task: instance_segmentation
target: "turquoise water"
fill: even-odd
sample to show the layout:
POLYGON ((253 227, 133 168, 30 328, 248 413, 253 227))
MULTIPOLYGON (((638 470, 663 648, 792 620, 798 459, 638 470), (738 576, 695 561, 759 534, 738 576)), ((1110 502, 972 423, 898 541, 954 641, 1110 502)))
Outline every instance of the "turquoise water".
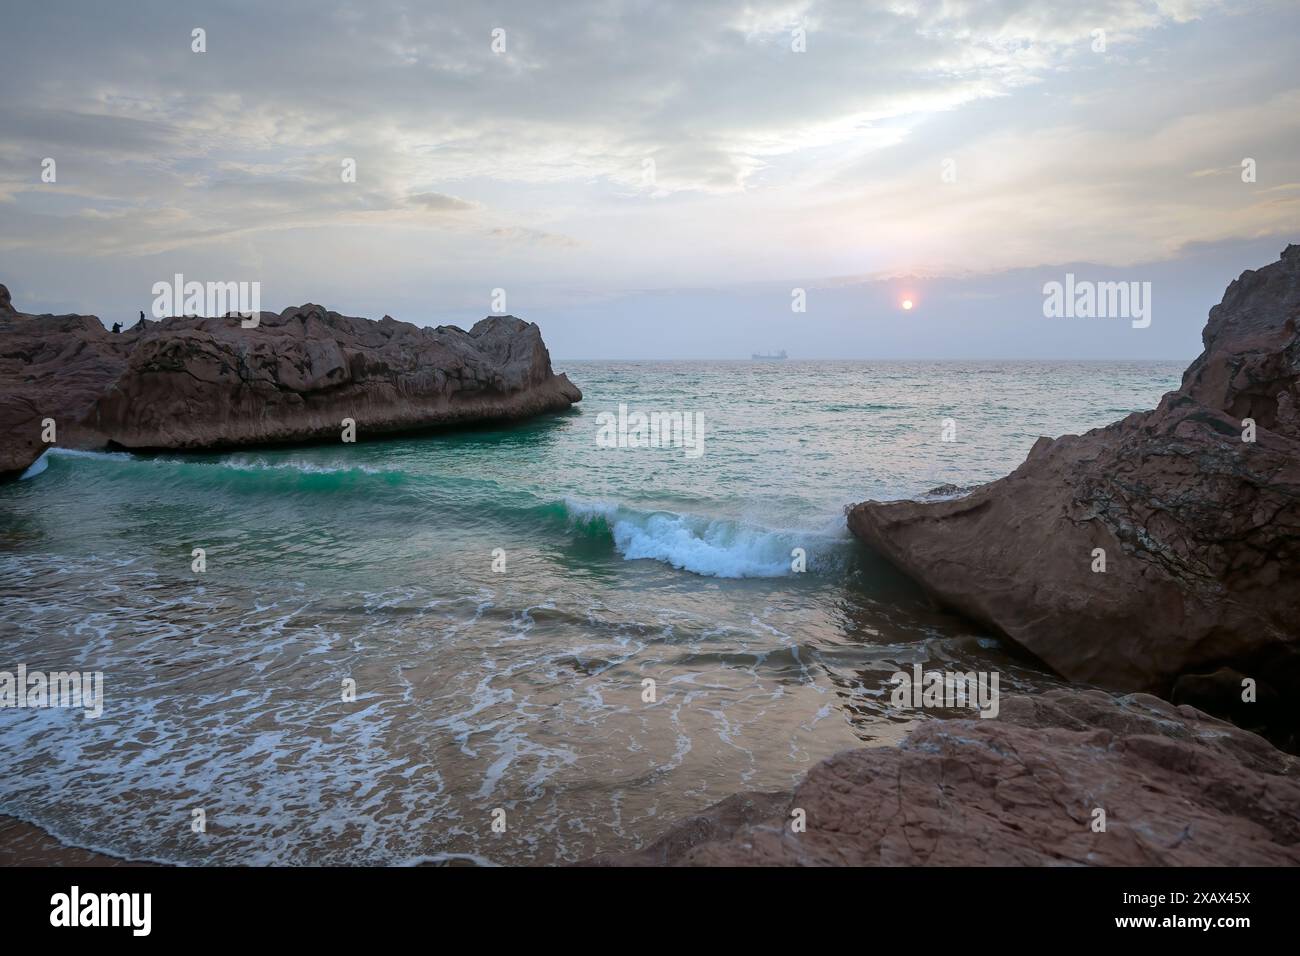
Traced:
POLYGON ((999 670, 1003 692, 1048 686, 1054 679, 980 630, 939 610, 844 531, 845 504, 991 480, 1019 465, 1036 436, 1082 431, 1149 407, 1177 383, 1184 363, 581 363, 557 363, 587 396, 574 410, 521 425, 346 445, 193 456, 55 453, 0 491, 0 669, 102 670, 106 709, 97 720, 69 710, 0 710, 0 811, 37 823, 66 842, 126 856, 185 863, 400 863, 461 858, 492 863, 551 863, 642 844, 672 822, 740 789, 788 788, 813 762, 848 746, 894 742, 916 716, 890 710, 887 675, 914 662, 999 670), (625 403, 631 411, 701 413, 704 453, 692 458, 683 448, 600 448, 597 417, 625 403), (206 811, 207 833, 191 832, 193 809, 206 811), (791 572, 793 549, 807 553, 807 572, 791 572), (205 549, 206 572, 191 570, 193 548, 205 549), (504 810, 505 833, 492 832, 493 810, 504 810), (356 702, 341 699, 347 679, 356 681, 356 702), (643 700, 645 679, 655 681, 655 701, 643 700))

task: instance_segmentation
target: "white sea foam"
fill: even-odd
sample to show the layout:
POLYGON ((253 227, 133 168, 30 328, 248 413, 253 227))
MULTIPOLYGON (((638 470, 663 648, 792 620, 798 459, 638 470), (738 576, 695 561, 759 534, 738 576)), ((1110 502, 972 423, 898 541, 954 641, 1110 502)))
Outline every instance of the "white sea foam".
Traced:
POLYGON ((259 457, 236 455, 214 462, 167 458, 140 458, 126 452, 107 452, 56 447, 48 449, 22 473, 20 480, 33 478, 47 471, 51 457, 81 459, 100 462, 149 464, 156 466, 189 466, 224 468, 240 471, 295 471, 305 474, 329 474, 355 472, 373 475, 389 473, 391 469, 379 468, 364 464, 333 465, 297 459, 275 462, 259 457))
POLYGON ((712 519, 663 511, 641 511, 605 501, 586 501, 566 497, 565 508, 577 523, 587 523, 595 519, 603 519, 610 531, 616 548, 627 560, 652 559, 699 575, 725 578, 778 577, 792 574, 793 549, 804 548, 812 567, 817 550, 833 550, 842 536, 833 527, 843 519, 830 522, 828 527, 816 530, 777 530, 747 525, 727 519, 712 519))
POLYGON ((387 473, 392 469, 378 468, 363 464, 333 465, 300 460, 291 460, 280 462, 269 462, 263 458, 249 458, 242 456, 233 456, 218 463, 222 466, 241 471, 272 471, 293 470, 308 474, 328 474, 352 472, 360 472, 373 475, 387 473))
POLYGON ((48 468, 47 452, 43 454, 24 471, 18 480, 24 480, 32 478, 44 472, 48 468))
POLYGON ((55 446, 48 449, 24 471, 19 480, 33 478, 43 473, 48 467, 50 458, 54 457, 87 459, 109 461, 129 461, 134 460, 130 454, 118 452, 104 452, 64 448, 55 446))

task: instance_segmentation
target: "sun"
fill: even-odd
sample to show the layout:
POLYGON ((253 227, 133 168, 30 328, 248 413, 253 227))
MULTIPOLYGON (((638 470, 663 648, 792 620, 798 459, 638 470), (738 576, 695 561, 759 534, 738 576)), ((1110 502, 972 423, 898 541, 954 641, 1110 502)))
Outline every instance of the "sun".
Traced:
POLYGON ((911 310, 914 304, 912 299, 909 298, 902 301, 901 305, 904 310, 911 310))

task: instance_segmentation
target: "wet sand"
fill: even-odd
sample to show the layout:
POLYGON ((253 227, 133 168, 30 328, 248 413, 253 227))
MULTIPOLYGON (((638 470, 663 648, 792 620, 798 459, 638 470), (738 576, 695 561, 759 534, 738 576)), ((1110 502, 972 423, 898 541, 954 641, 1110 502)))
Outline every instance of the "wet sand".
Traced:
POLYGON ((0 866, 73 867, 130 867, 151 865, 146 863, 121 859, 81 848, 65 846, 47 832, 36 826, 9 816, 0 815, 0 866))

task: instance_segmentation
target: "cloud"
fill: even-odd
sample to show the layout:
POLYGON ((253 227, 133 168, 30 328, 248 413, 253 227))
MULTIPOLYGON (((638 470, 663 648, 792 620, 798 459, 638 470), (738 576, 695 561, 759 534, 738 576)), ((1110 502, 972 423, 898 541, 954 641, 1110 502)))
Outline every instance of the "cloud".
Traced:
POLYGON ((524 243, 541 246, 568 247, 575 247, 580 245, 579 241, 571 237, 523 227, 498 227, 490 231, 491 237, 510 243, 524 243))
POLYGON ((552 9, 517 1, 481 8, 384 0, 327 7, 302 0, 239 8, 156 1, 109 9, 88 1, 30 8, 6 23, 6 101, 0 109, 0 249, 33 269, 55 259, 67 276, 85 275, 87 259, 184 261, 190 271, 241 262, 326 283, 355 269, 360 282, 379 281, 369 257, 391 264, 385 287, 440 279, 484 285, 534 280, 568 288, 653 288, 798 275, 993 269, 1082 258, 1135 262, 1175 253, 1186 244, 1293 230, 1300 133, 1290 38, 1300 23, 1294 4, 1215 2, 1211 0, 887 0, 714 0, 657 4, 590 0, 552 9), (1235 170, 1246 155, 1259 161, 1259 180, 1250 191, 1235 170), (206 28, 209 53, 190 52, 190 29, 206 28), (39 162, 58 159, 58 183, 41 183, 39 162), (506 53, 492 52, 492 30, 505 29, 506 53), (956 182, 939 179, 947 159, 955 160, 956 182), (344 162, 356 163, 355 183, 339 176, 344 162))
POLYGON ((477 208, 477 204, 463 200, 453 196, 439 193, 430 192, 415 194, 407 197, 407 204, 434 212, 456 212, 473 210, 477 208))

